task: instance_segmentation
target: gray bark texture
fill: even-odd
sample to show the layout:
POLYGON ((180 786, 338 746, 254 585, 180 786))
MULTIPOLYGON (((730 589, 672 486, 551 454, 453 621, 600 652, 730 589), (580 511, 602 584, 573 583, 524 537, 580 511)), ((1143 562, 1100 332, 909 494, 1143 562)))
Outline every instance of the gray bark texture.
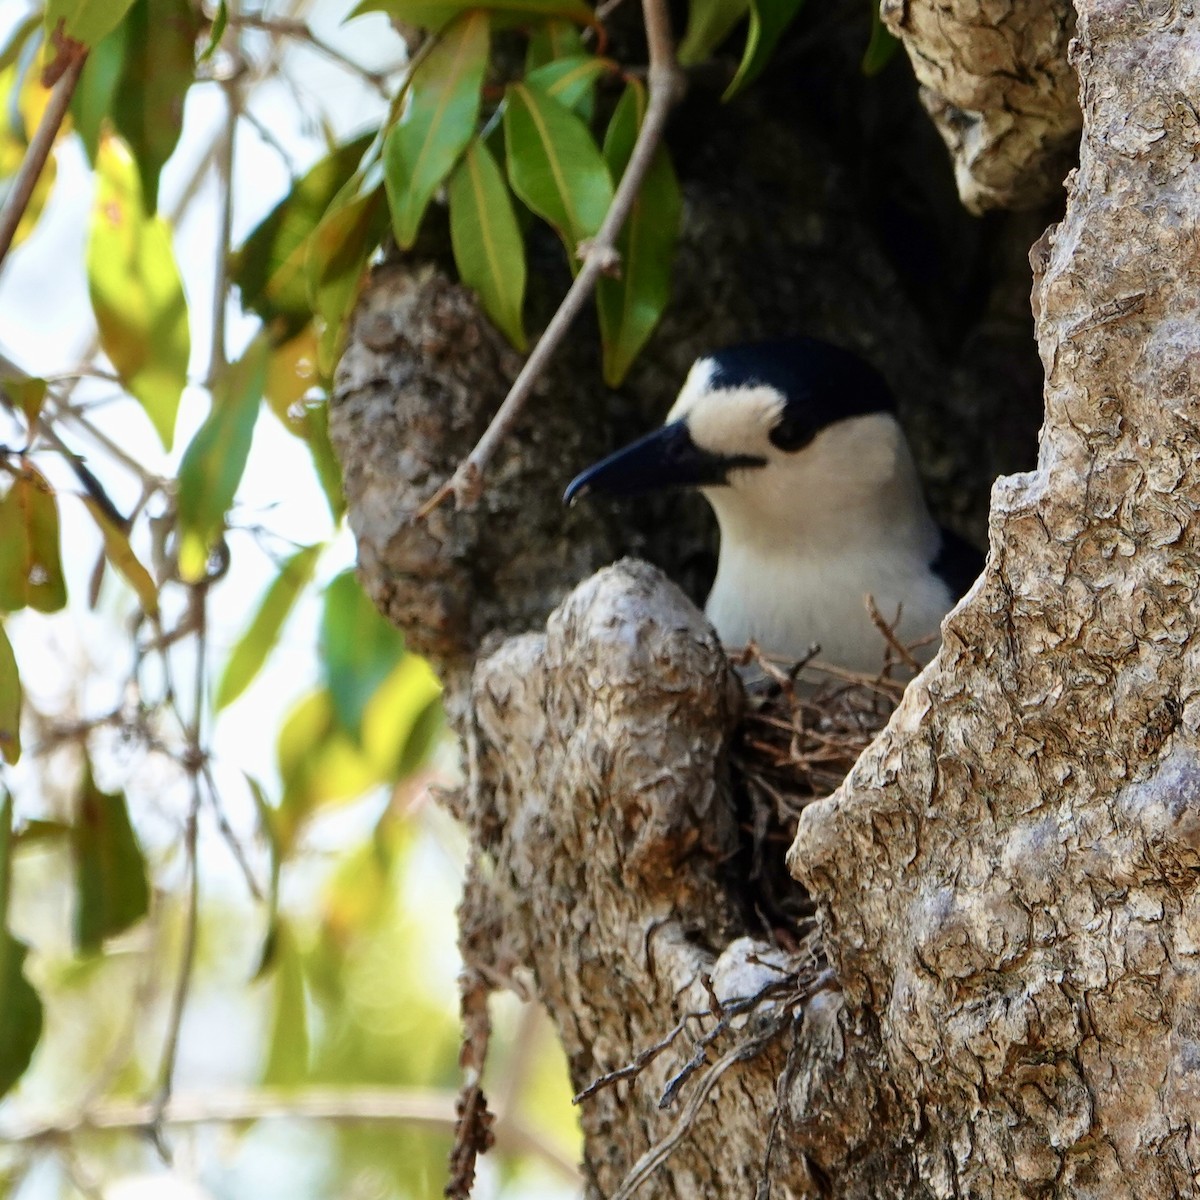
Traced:
MULTIPOLYGON (((379 267, 355 316, 331 411, 365 587, 444 676, 447 706, 464 742, 468 781, 451 805, 472 836, 473 860, 461 918, 470 976, 537 995, 557 1025, 577 1088, 633 1063, 641 1067, 582 1101, 588 1196, 771 1197, 1174 1197, 1200 1194, 1200 667, 1196 646, 1200 469, 1200 260, 1197 255, 1200 31, 1187 8, 1081 0, 1072 57, 1082 94, 1083 142, 1065 213, 1032 254, 1046 409, 1037 470, 1002 478, 992 491, 987 572, 946 623, 943 648, 835 795, 806 807, 787 864, 817 904, 821 937, 774 939, 746 879, 740 786, 728 754, 742 710, 741 688, 698 609, 712 537, 703 507, 675 499, 629 508, 560 508, 561 487, 578 468, 660 418, 692 357, 715 343, 788 328, 832 336, 872 357, 895 383, 938 514, 970 533, 986 507, 986 484, 1014 466, 1037 410, 1035 374, 1021 346, 1028 279, 1012 253, 1033 227, 1009 216, 970 226, 947 202, 949 178, 923 196, 951 250, 930 239, 915 271, 892 235, 908 177, 894 160, 894 193, 838 151, 854 128, 869 163, 877 137, 932 175, 928 129, 856 76, 853 54, 783 50, 791 105, 768 82, 747 108, 692 107, 671 135, 688 198, 673 310, 627 385, 615 396, 599 387, 593 331, 582 327, 550 371, 476 511, 410 515, 473 444, 519 364, 433 250, 379 267), (659 565, 624 561, 588 577, 596 567, 630 551, 659 565)), ((544 320, 562 273, 548 253, 534 310, 544 320)))
POLYGON ((994 208, 1037 207, 1058 195, 1062 178, 1076 157, 1080 120, 1075 77, 1067 62, 1067 47, 1074 30, 1074 11, 1066 0, 881 0, 881 14, 888 27, 903 42, 921 86, 921 99, 952 155, 959 192, 965 206, 974 213, 994 208))
POLYGON ((1038 342, 1046 372, 1046 419, 1037 471, 1000 480, 992 496, 990 564, 981 583, 946 623, 943 650, 835 797, 806 810, 790 857, 791 870, 821 899, 827 945, 850 1009, 873 1012, 922 1183, 935 1196, 1192 1197, 1200 1188, 1200 695, 1196 597, 1200 494, 1200 260, 1196 254, 1198 118, 1187 97, 1200 94, 1200 32, 1187 5, 1150 9, 1102 0, 1083 4, 1072 57, 1081 77, 1084 130, 1080 167, 1070 182, 1067 214, 1034 250, 1038 342))

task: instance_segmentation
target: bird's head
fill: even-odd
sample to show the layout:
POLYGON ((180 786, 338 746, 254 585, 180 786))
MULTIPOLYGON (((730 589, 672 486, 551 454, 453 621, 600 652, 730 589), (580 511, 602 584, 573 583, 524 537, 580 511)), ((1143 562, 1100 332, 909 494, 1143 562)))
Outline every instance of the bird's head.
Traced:
POLYGON ((702 489, 723 522, 744 512, 753 518, 856 507, 886 484, 907 461, 907 449, 894 416, 894 398, 882 377, 853 353, 814 339, 800 338, 738 345, 696 360, 663 426, 590 467, 570 482, 565 498, 569 503, 589 493, 626 498, 670 487, 693 487, 702 489))

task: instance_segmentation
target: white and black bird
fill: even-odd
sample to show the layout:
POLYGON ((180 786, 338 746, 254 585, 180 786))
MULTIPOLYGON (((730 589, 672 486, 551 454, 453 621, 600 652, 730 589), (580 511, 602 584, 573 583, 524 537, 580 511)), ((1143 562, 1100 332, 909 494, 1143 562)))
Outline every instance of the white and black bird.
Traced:
POLYGON ((865 606, 869 594, 887 621, 902 613, 896 632, 906 643, 937 633, 942 618, 980 572, 983 556, 959 537, 939 527, 929 513, 906 438, 896 419, 894 395, 878 372, 850 352, 814 339, 798 337, 736 346, 696 360, 663 426, 577 475, 565 491, 569 503, 590 492, 625 498, 668 487, 698 487, 713 508, 720 528, 719 563, 705 610, 725 646, 736 649, 753 641, 770 656, 795 662, 819 645, 821 661, 874 673, 884 658, 881 637, 865 606))

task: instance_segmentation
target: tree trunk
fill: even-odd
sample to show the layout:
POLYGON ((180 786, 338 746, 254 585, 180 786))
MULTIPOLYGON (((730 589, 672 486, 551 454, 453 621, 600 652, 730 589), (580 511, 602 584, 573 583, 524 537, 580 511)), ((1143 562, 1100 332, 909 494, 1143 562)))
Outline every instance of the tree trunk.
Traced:
MULTIPOLYGON (((896 383, 937 508, 969 532, 997 469, 1012 470, 1036 392, 1020 347, 1019 217, 970 224, 946 204, 946 178, 925 200, 946 219, 915 266, 894 226, 910 178, 870 160, 878 141, 930 171, 929 128, 857 77, 853 56, 797 42, 783 82, 763 88, 757 110, 694 108, 675 135, 688 201, 675 308, 627 387, 615 398, 598 387, 593 334, 582 329, 547 379, 477 511, 410 515, 470 447, 518 364, 435 259, 394 261, 377 272, 360 307, 340 374, 332 417, 367 589, 441 671, 468 760, 468 784, 454 803, 475 847, 463 915, 463 950, 475 978, 536 992, 558 1026, 577 1088, 637 1061, 642 1068, 583 1101, 590 1195, 745 1197, 768 1181, 773 1197, 1171 1197, 1200 1191, 1200 683, 1196 643, 1200 474, 1200 264, 1195 251, 1200 33, 1186 8, 1082 0, 1072 55, 1082 94, 1082 152, 1063 220, 1034 247, 1037 342, 1046 373, 1046 409, 1038 470, 1001 479, 992 492, 988 570, 945 625, 943 649, 835 795, 805 809, 788 864, 818 903, 821 937, 785 948, 766 936, 747 881, 728 749, 741 707, 741 690, 701 613, 657 568, 625 561, 570 589, 599 564, 631 550, 661 565, 699 596, 712 532, 702 509, 673 499, 648 509, 561 509, 556 498, 574 470, 661 416, 691 357, 716 343, 785 327, 834 336, 871 356, 896 383)), ((928 27, 912 0, 904 28, 928 27)))

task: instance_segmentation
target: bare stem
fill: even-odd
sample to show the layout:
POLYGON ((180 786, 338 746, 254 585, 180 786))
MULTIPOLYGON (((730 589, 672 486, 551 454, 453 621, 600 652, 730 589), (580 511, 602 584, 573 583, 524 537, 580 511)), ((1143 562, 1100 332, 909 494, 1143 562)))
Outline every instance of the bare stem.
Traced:
MULTIPOLYGON (((98 1103, 67 1119, 36 1122, 24 1127, 3 1129, 0 1140, 7 1144, 43 1144, 63 1141, 84 1130, 153 1131, 157 1124, 175 1126, 210 1124, 233 1124, 270 1119, 319 1120, 341 1123, 400 1122, 447 1134, 456 1125, 455 1096, 453 1092, 413 1088, 316 1088, 308 1089, 225 1091, 180 1095, 172 1098, 160 1114, 153 1105, 116 1099, 98 1103)), ((516 1154, 535 1154, 571 1183, 580 1181, 573 1158, 515 1117, 499 1119, 496 1128, 498 1150, 516 1154)))
POLYGON ((221 191, 220 220, 216 253, 210 356, 207 384, 210 390, 223 375, 227 364, 226 323, 229 297, 228 270, 231 251, 233 216, 233 175, 236 133, 241 109, 240 91, 236 71, 234 77, 223 85, 227 104, 227 114, 216 162, 217 183, 221 191))
POLYGON ((665 0, 643 0, 643 13, 649 51, 647 111, 625 171, 604 220, 587 249, 581 269, 478 444, 450 477, 417 512, 422 518, 453 494, 459 506, 473 507, 482 493, 484 471, 497 449, 514 427, 534 386, 592 292, 602 271, 615 260, 617 239, 633 207, 643 181, 662 138, 668 112, 681 93, 682 76, 677 65, 665 0))
POLYGON ((47 160, 67 111, 87 57, 86 48, 76 42, 61 51, 70 58, 65 69, 55 85, 41 121, 28 147, 11 189, 0 211, 0 265, 4 262, 47 160))
POLYGON ((194 967, 198 935, 199 907, 198 825, 202 799, 201 778, 205 760, 202 744, 203 716, 205 699, 207 638, 206 583, 192 587, 192 602, 197 614, 195 678, 192 719, 187 728, 187 759, 185 764, 191 778, 192 794, 185 831, 185 847, 189 884, 186 905, 184 941, 170 1012, 155 1096, 151 1103, 149 1129, 163 1159, 169 1158, 162 1131, 165 1112, 171 1097, 180 1035, 194 967))
POLYGON ((320 37, 302 20, 287 18, 268 18, 255 14, 246 13, 235 16, 231 12, 229 19, 230 26, 255 29, 269 33, 277 37, 284 37, 304 42, 322 55, 363 79, 384 98, 388 98, 387 74, 371 70, 350 58, 337 48, 320 37))

